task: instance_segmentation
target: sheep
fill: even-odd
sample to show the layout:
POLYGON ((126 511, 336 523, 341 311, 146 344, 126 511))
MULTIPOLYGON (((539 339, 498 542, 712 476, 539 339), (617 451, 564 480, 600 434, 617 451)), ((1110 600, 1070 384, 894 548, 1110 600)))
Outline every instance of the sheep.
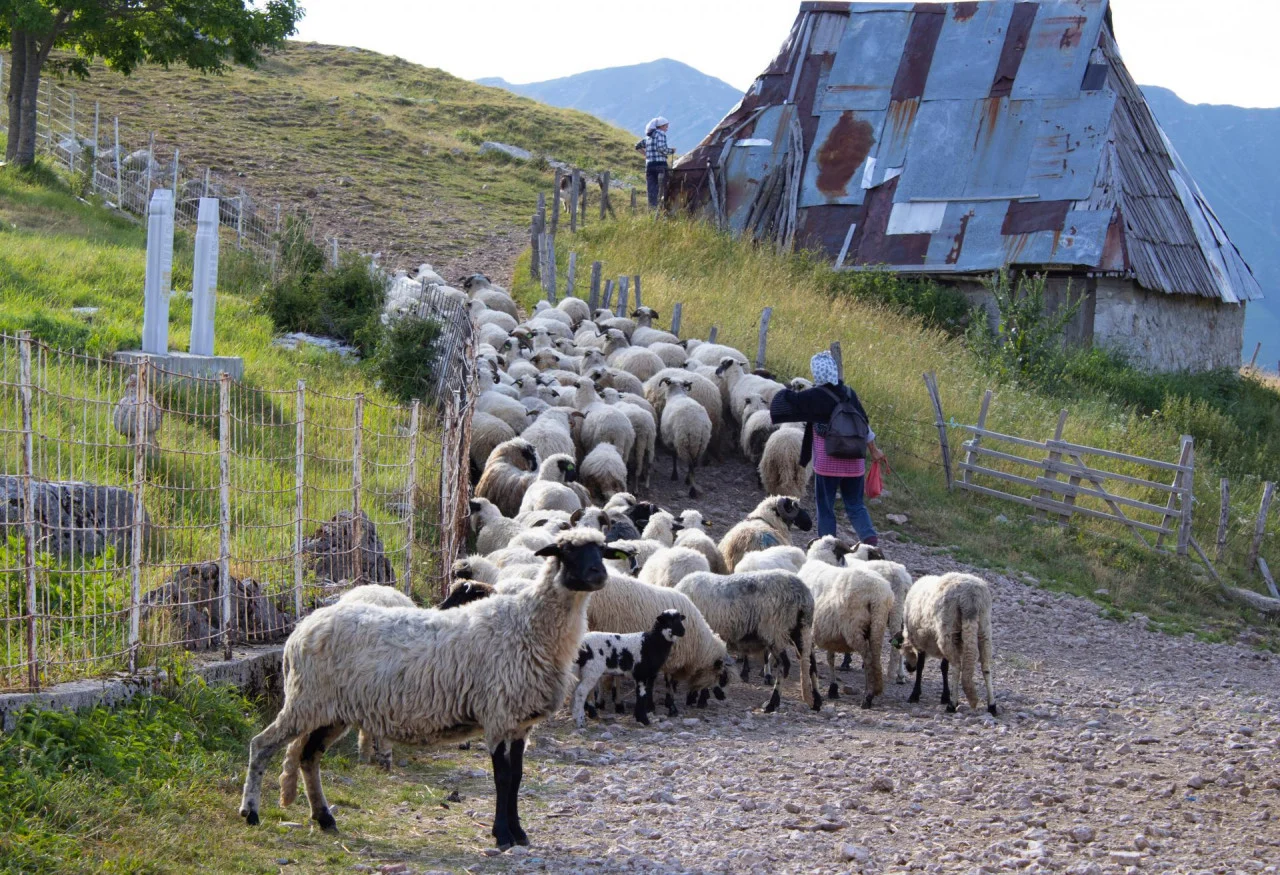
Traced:
POLYGON ((604 403, 600 398, 593 383, 585 378, 577 378, 575 404, 585 415, 580 428, 578 438, 583 453, 589 452, 602 442, 613 445, 624 459, 631 457, 636 438, 634 429, 625 411, 604 403))
POLYGON ((490 499, 503 516, 514 517, 519 513, 522 500, 526 490, 537 478, 538 457, 533 445, 519 437, 503 442, 494 449, 487 460, 481 477, 474 490, 475 497, 490 499))
POLYGON ((659 420, 667 398, 667 386, 661 382, 665 379, 680 380, 692 383, 688 394, 700 403, 706 411, 712 423, 713 444, 721 432, 723 416, 723 402, 720 390, 714 381, 703 375, 679 368, 664 368, 644 383, 644 396, 653 408, 655 415, 659 420))
POLYGON ((450 588, 446 596, 436 608, 440 610, 449 610, 494 595, 496 591, 493 584, 479 581, 462 579, 455 582, 450 588))
POLYGON ((486 557, 478 554, 472 554, 454 562, 452 568, 454 578, 492 584, 498 580, 499 567, 486 557))
POLYGON ((716 375, 723 380, 725 398, 732 416, 738 417, 743 409, 748 395, 757 394, 767 403, 771 402, 774 396, 784 388, 780 383, 745 371, 745 365, 734 357, 724 357, 716 368, 716 375))
POLYGON ((584 375, 593 381, 600 391, 609 388, 614 389, 621 393, 625 392, 630 394, 643 395, 644 391, 644 383, 628 372, 604 365, 596 365, 584 371, 584 375))
POLYGON ((475 540, 475 550, 481 554, 489 554, 507 545, 521 530, 521 526, 516 520, 506 518, 496 505, 481 496, 469 500, 468 527, 475 540))
POLYGON ((705 555, 696 550, 686 547, 674 546, 661 549, 654 553, 639 571, 638 577, 642 582, 657 586, 672 587, 686 576, 691 573, 712 571, 705 555))
POLYGON ((659 341, 648 344, 646 348, 662 359, 667 367, 676 368, 683 368, 688 360, 688 355, 684 347, 676 343, 659 341))
POLYGON ((788 382, 787 387, 794 392, 800 392, 813 388, 813 382, 807 379, 800 377, 796 377, 788 382))
POLYGON ((559 370, 574 373, 580 372, 582 361, 581 357, 574 357, 553 349, 542 349, 530 357, 529 361, 542 373, 559 370))
POLYGON ((904 636, 902 654, 907 671, 915 673, 915 684, 907 702, 919 702, 926 655, 942 659, 943 691, 941 701, 949 712, 956 712, 956 706, 951 697, 948 676, 950 663, 958 663, 961 686, 971 708, 976 708, 978 701, 974 680, 975 663, 981 662, 988 713, 998 716, 992 685, 991 589, 986 582, 975 576, 953 572, 944 575, 922 577, 913 584, 907 594, 904 606, 904 636))
POLYGON ((650 516, 642 532, 642 539, 657 541, 663 546, 668 547, 673 546, 676 534, 681 530, 682 526, 669 511, 660 510, 650 515, 650 516))
POLYGON ((586 487, 603 502, 615 493, 625 491, 627 487, 628 469, 625 461, 614 446, 602 443, 593 448, 583 460, 580 471, 581 480, 586 487))
POLYGON ((696 498, 699 494, 695 479, 696 469, 711 442, 712 426, 710 419, 700 403, 687 395, 692 386, 691 381, 666 379, 663 382, 667 390, 667 399, 663 409, 660 428, 663 441, 672 451, 672 481, 678 480, 678 463, 684 461, 687 470, 686 483, 690 487, 689 496, 696 498))
POLYGON ((513 317, 518 319, 519 315, 514 302, 504 289, 492 285, 485 275, 477 273, 462 280, 463 289, 474 299, 482 301, 488 308, 499 310, 513 317))
POLYGON ((758 465, 760 479, 767 495, 804 495, 807 490, 812 471, 811 463, 801 466, 799 462, 803 439, 803 427, 789 424, 778 428, 768 439, 758 465))
POLYGON ((630 345, 622 332, 617 329, 610 329, 606 332, 607 338, 605 349, 610 366, 630 373, 643 382, 665 367, 663 360, 656 354, 642 347, 630 345))
POLYGON ((815 595, 814 647, 826 650, 831 679, 828 698, 837 699, 838 691, 835 670, 835 653, 857 652, 862 655, 865 687, 862 708, 870 708, 875 696, 882 694, 884 681, 881 654, 889 617, 894 603, 893 590, 886 579, 865 567, 844 567, 842 560, 852 549, 834 536, 825 536, 811 541, 807 553, 807 560, 799 572, 800 577, 815 595))
POLYGON ((518 433, 528 425, 527 411, 519 401, 493 389, 489 389, 477 395, 475 408, 477 412, 483 412, 495 416, 503 421, 518 433))
POLYGON ((606 333, 610 330, 620 331, 624 339, 629 340, 636 327, 635 321, 621 316, 616 316, 608 310, 603 308, 595 310, 594 321, 602 332, 606 333))
POLYGON ((589 632, 584 638, 576 661, 578 684, 573 697, 572 715, 579 728, 584 727, 586 699, 604 675, 630 675, 636 681, 637 693, 634 715, 636 720, 645 725, 651 724, 648 715, 653 711, 653 686, 676 641, 685 635, 685 616, 675 609, 668 609, 659 614, 650 629, 642 633, 627 633, 589 632))
POLYGON ((622 412, 631 424, 635 437, 628 468, 631 488, 637 488, 642 484, 647 489, 649 485, 651 469, 656 457, 657 425, 655 418, 644 399, 630 395, 622 396, 615 389, 608 388, 601 391, 601 397, 604 402, 622 412))
POLYGON ((697 551, 707 559, 710 571, 719 574, 727 573, 727 567, 715 541, 704 531, 712 524, 702 518, 702 514, 695 510, 685 510, 680 514, 681 529, 676 535, 675 546, 688 548, 697 551))
POLYGON ((716 367, 726 358, 733 358, 741 363, 745 367, 749 366, 749 361, 743 353, 732 347, 725 345, 709 343, 691 339, 686 345, 690 360, 705 365, 716 367))
POLYGON ((519 323, 516 318, 500 310, 490 309, 482 300, 472 299, 468 306, 469 315, 473 326, 477 328, 487 325, 499 326, 506 333, 513 331, 519 323))
POLYGON ((789 529, 793 525, 804 531, 812 530, 812 519, 796 498, 789 496, 773 496, 762 501, 746 519, 732 527, 721 540, 718 547, 729 573, 735 570, 737 564, 747 552, 791 543, 789 529))
POLYGON ((470 448, 470 461, 476 471, 482 470, 490 454, 499 444, 516 437, 518 433, 504 420, 487 413, 478 411, 473 414, 472 425, 472 436, 470 448))
POLYGON ((553 306, 545 300, 539 300, 535 305, 530 322, 536 321, 555 322, 571 330, 563 336, 572 338, 572 331, 575 327, 574 320, 570 314, 553 306))
POLYGON ((807 559, 804 551, 796 547, 784 545, 747 553, 736 565, 735 572, 770 570, 780 570, 798 573, 807 559))
POLYGON ((673 333, 653 328, 651 323, 660 316, 657 311, 648 307, 639 307, 631 315, 636 321, 636 327, 629 337, 631 344, 635 346, 649 347, 654 343, 664 343, 678 346, 680 339, 673 333))
POLYGON ((768 405, 760 395, 752 394, 747 397, 738 418, 742 423, 740 432, 739 445, 743 456, 754 465, 758 465, 763 454, 766 443, 770 437, 779 427, 773 424, 768 405))
POLYGON ((588 303, 577 297, 567 296, 559 301, 556 305, 557 309, 569 315, 576 329, 589 320, 591 315, 588 303))
POLYGON ((572 435, 570 421, 574 411, 564 408, 548 407, 530 424, 520 432, 520 437, 532 445, 537 452, 539 458, 545 459, 553 455, 575 455, 576 447, 572 435))
POLYGON ((712 631, 706 620, 686 595, 675 590, 651 585, 627 576, 610 575, 608 586, 593 595, 588 604, 588 626, 591 631, 628 633, 646 631, 658 613, 668 609, 675 609, 685 616, 686 634, 675 644, 662 671, 667 679, 667 691, 664 703, 670 717, 677 714, 673 692, 677 683, 686 683, 691 694, 703 693, 702 697, 695 696, 700 707, 705 705, 707 694, 714 694, 719 701, 725 699, 724 688, 730 681, 728 667, 730 662, 725 642, 712 631))
MULTIPOLYGON (((820 711, 822 700, 816 689, 811 664, 812 630, 814 615, 814 597, 797 575, 779 570, 741 574, 717 575, 704 571, 685 576, 674 588, 688 596, 712 628, 728 645, 744 655, 761 650, 777 657, 782 667, 782 676, 789 674, 790 662, 786 652, 788 645, 795 645, 801 670, 801 701, 820 711)), ((774 678, 772 695, 763 708, 770 713, 779 707, 781 675, 774 678)))
POLYGON ((571 668, 585 631, 587 597, 609 581, 603 562, 612 552, 598 533, 574 529, 539 552, 547 560, 537 581, 524 593, 484 599, 451 611, 341 603, 318 610, 300 622, 286 643, 283 657, 284 703, 276 719, 251 741, 240 813, 249 825, 258 825, 262 777, 272 754, 294 739, 306 739, 300 763, 313 818, 324 831, 336 831, 336 823, 321 789, 319 757, 355 723, 386 739, 418 744, 457 740, 483 734, 493 765, 497 799, 492 833, 500 850, 529 841, 519 821, 518 790, 522 775, 525 740, 531 727, 554 713, 565 698, 572 679, 571 668))
POLYGON ((883 577, 889 582, 894 594, 894 605, 890 613, 886 632, 891 644, 888 674, 896 684, 904 684, 906 679, 900 646, 903 634, 903 617, 905 598, 912 585, 911 574, 904 565, 884 559, 884 553, 870 544, 859 544, 844 560, 846 565, 852 567, 860 563, 883 577))
POLYGON ((475 335, 477 346, 481 344, 488 344, 496 350, 501 349, 509 339, 509 332, 500 326, 492 324, 487 324, 479 327, 476 331, 475 335))

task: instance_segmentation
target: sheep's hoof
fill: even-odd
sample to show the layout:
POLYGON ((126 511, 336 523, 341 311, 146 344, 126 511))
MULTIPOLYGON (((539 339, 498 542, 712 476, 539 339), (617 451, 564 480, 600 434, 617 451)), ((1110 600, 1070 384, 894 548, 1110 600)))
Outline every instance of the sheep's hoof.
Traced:
POLYGON ((866 709, 871 709, 873 702, 873 698, 871 695, 867 695, 864 699, 861 705, 861 708, 866 709))
POLYGON ((624 703, 619 703, 615 705, 615 710, 618 715, 622 715, 626 713, 626 707, 624 703))
POLYGON ((247 809, 240 812, 241 816, 245 818, 247 825, 256 826, 260 824, 260 819, 258 811, 254 809, 247 809))
POLYGON ((946 703, 946 713, 956 713, 957 709, 956 705, 952 703, 946 703))
POLYGON ((748 665, 745 664, 740 672, 740 680, 744 683, 749 682, 750 673, 748 665))
POLYGON ((780 705, 780 692, 775 688, 771 697, 765 705, 763 709, 765 713, 772 713, 776 711, 780 705))
POLYGON ((828 694, 828 698, 832 700, 837 700, 839 697, 838 683, 832 682, 829 687, 828 694))
POLYGON ((908 696, 908 703, 918 703, 920 699, 920 692, 914 692, 908 696))
POLYGON ((516 845, 524 846, 528 846, 530 843, 526 833, 520 825, 514 825, 511 830, 516 845))
POLYGON ((636 720, 643 725, 648 726, 652 723, 646 713, 641 712, 636 714, 635 717, 636 720))
POLYGON ((689 494, 690 498, 697 498, 700 496, 700 492, 695 485, 690 487, 689 494))
POLYGON ((707 708, 710 696, 709 690, 703 689, 698 696, 697 707, 703 709, 707 708))
POLYGON ((692 707, 696 705, 698 695, 696 690, 690 689, 686 696, 686 707, 692 707))
POLYGON ((851 669, 851 654, 846 653, 838 670, 843 671, 847 671, 851 669))
POLYGON ((584 714, 594 720, 598 718, 598 711, 596 707, 590 704, 586 704, 584 707, 584 714))
POLYGON ((905 677, 896 677, 894 682, 899 685, 903 685, 907 682, 905 677))
POLYGON ((723 690, 719 687, 712 688, 712 693, 718 701, 723 701, 726 699, 726 695, 723 690))
POLYGON ((498 841, 497 848, 499 851, 504 853, 509 850, 513 847, 514 843, 513 841, 509 841, 505 842, 498 841))
POLYGON ((314 818, 323 832, 338 832, 336 821, 327 807, 316 814, 314 818))
POLYGON ((472 746, 472 742, 470 741, 459 743, 458 748, 460 750, 471 750, 472 746))
POLYGON ((988 712, 993 716, 998 716, 998 709, 996 704, 994 702, 988 706, 988 712))

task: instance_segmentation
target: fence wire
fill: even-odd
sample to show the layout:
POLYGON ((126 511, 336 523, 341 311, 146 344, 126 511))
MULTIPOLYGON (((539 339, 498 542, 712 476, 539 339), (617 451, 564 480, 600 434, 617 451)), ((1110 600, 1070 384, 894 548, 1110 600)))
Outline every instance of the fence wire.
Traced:
POLYGON ((0 334, 0 483, 5 499, 0 534, 0 690, 30 689, 74 678, 147 668, 175 648, 229 653, 231 646, 282 641, 300 617, 361 582, 393 585, 426 601, 442 590, 465 523, 467 470, 458 442, 468 431, 475 370, 469 323, 459 309, 446 324, 449 354, 437 397, 405 407, 312 391, 300 381, 295 389, 265 390, 232 381, 171 374, 151 363, 123 363, 56 349, 30 339, 0 334))

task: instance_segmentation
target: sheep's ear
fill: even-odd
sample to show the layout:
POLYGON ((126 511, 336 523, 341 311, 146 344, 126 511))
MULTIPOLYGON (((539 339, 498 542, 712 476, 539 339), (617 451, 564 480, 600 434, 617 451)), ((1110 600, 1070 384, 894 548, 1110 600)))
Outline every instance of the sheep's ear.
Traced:
POLYGON ((561 554, 561 550, 558 544, 552 543, 536 551, 534 555, 536 556, 549 558, 554 557, 559 557, 561 554))

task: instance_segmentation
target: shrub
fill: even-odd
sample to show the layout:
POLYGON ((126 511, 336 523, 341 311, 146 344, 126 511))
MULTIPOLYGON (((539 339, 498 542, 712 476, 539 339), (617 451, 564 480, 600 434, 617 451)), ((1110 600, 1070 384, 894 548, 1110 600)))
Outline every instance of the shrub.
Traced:
POLYGON ((355 255, 342 256, 338 269, 327 272, 314 271, 288 272, 265 292, 261 299, 263 308, 280 331, 300 331, 334 337, 359 346, 366 355, 376 348, 381 310, 385 299, 385 284, 383 278, 372 270, 367 260, 355 255))
POLYGON ((849 271, 833 273, 834 292, 866 300, 882 302, 901 312, 919 317, 926 326, 939 329, 954 335, 963 332, 969 318, 969 306, 963 294, 952 286, 945 286, 927 279, 905 278, 885 270, 849 271))
POLYGON ((975 308, 966 334, 970 347, 990 364, 1000 378, 1006 380, 1029 379, 1033 381, 1049 381, 1060 371, 1063 359, 1061 340, 1063 331, 1079 310, 1080 302, 1065 306, 1054 313, 1047 313, 1045 295, 1047 276, 1020 274, 1013 282, 1008 271, 1003 269, 983 280, 994 300, 998 319, 995 331, 990 330, 982 308, 975 308))
POLYGON ((395 321, 384 333, 373 361, 373 367, 385 391, 402 403, 409 403, 414 399, 432 398, 438 374, 438 346, 443 333, 443 325, 435 319, 406 316, 395 321))

